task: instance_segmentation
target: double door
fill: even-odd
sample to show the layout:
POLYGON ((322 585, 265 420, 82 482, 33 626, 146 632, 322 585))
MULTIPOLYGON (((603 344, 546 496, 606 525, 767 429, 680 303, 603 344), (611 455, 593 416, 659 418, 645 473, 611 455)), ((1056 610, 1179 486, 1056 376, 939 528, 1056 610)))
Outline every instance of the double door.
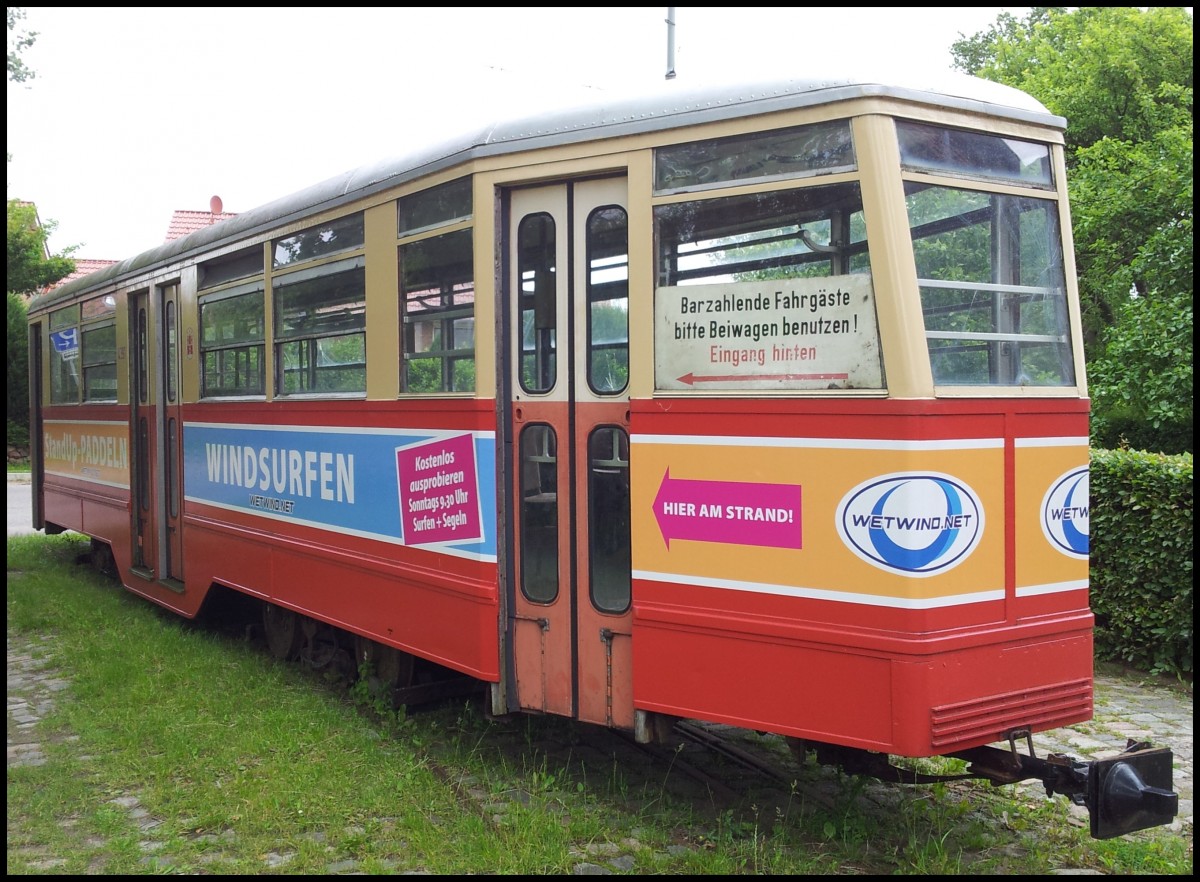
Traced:
POLYGON ((507 590, 510 707, 569 716, 604 725, 632 728, 634 717, 632 698, 629 417, 629 260, 625 178, 606 178, 510 191, 506 228, 506 450, 510 450, 507 512, 510 520, 507 590))
POLYGON ((168 284, 131 296, 131 409, 133 440, 132 509, 134 545, 132 551, 133 573, 179 592, 183 587, 182 520, 183 477, 182 455, 182 417, 179 284, 168 284))

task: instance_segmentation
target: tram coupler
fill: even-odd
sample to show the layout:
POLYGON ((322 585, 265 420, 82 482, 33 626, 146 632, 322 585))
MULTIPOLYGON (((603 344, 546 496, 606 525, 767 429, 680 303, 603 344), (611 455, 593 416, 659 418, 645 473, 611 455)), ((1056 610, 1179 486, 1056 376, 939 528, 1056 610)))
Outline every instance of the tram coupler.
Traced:
POLYGON ((1170 824, 1177 814, 1179 798, 1172 788, 1173 752, 1168 748, 1154 748, 1147 742, 1129 741, 1124 751, 1114 757, 1086 762, 1061 754, 1050 754, 1041 759, 1034 755, 1028 731, 1009 734, 1010 747, 1008 751, 984 746, 950 755, 970 762, 969 772, 999 785, 1032 779, 1041 780, 1049 796, 1062 795, 1089 811, 1092 838, 1109 839, 1140 830, 1170 824), (1029 754, 1019 754, 1015 745, 1023 737, 1029 744, 1029 754))

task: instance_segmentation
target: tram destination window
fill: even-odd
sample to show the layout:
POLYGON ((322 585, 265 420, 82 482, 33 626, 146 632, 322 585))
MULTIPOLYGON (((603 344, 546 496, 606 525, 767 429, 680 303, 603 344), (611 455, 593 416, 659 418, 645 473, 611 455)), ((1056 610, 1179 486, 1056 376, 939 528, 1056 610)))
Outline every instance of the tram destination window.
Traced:
POLYGON ((471 178, 462 178, 401 199, 398 208, 398 232, 402 237, 460 221, 469 220, 472 216, 471 178))
POLYGON ((204 262, 199 267, 199 288, 210 289, 238 280, 242 280, 257 275, 262 275, 264 268, 263 249, 261 245, 255 245, 235 253, 204 262))
POLYGON ((413 236, 412 241, 402 241, 398 250, 402 347, 401 392, 412 394, 467 393, 475 390, 475 296, 472 229, 468 225, 471 219, 471 178, 464 178, 398 200, 398 226, 401 237, 413 236), (430 235, 430 231, 453 226, 458 228, 430 235))
POLYGON ((276 269, 344 252, 362 248, 365 240, 363 214, 359 213, 320 225, 291 236, 275 240, 273 251, 273 264, 276 269))
POLYGON ((1047 189, 1052 187, 1050 152, 1047 145, 982 133, 964 131, 898 120, 897 129, 903 165, 906 169, 1010 182, 1047 189))
POLYGON ((261 396, 265 394, 265 334, 264 292, 263 283, 258 281, 200 297, 200 353, 202 369, 202 397, 261 396))
POLYGON ((655 152, 655 193, 661 193, 751 182, 792 178, 848 171, 855 169, 855 157, 849 123, 846 119, 792 128, 689 143, 660 148, 655 152))

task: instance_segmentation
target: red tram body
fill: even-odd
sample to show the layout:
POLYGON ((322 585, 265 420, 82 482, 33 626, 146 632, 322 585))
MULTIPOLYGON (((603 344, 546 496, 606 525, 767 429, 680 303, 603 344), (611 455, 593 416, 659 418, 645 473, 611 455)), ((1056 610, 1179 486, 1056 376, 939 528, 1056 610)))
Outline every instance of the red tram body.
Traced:
MULTIPOLYGON (((485 129, 398 162, 355 172, 213 226, 50 292, 30 307, 36 526, 88 534, 131 591, 190 619, 217 586, 262 600, 269 645, 281 657, 303 652, 319 628, 337 629, 402 687, 419 659, 489 683, 492 711, 559 714, 653 738, 664 721, 689 718, 726 723, 844 750, 908 756, 965 755, 1002 778, 978 748, 1091 718, 1092 630, 1087 571, 1088 411, 1059 119, 1022 94, 963 77, 931 88, 835 78, 660 94, 485 129)), ((1164 822, 1171 793, 1150 816, 1099 825, 1097 836, 1164 822)), ((1026 758, 1023 777, 1058 775, 1026 758)))

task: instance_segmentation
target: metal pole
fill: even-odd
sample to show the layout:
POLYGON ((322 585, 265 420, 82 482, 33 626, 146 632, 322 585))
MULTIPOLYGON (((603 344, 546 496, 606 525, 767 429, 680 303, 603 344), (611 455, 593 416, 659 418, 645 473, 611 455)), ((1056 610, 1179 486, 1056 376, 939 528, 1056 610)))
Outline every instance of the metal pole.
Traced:
POLYGON ((668 7, 666 20, 667 28, 667 70, 665 78, 669 80, 675 77, 675 60, 674 56, 675 48, 675 7, 668 7))

